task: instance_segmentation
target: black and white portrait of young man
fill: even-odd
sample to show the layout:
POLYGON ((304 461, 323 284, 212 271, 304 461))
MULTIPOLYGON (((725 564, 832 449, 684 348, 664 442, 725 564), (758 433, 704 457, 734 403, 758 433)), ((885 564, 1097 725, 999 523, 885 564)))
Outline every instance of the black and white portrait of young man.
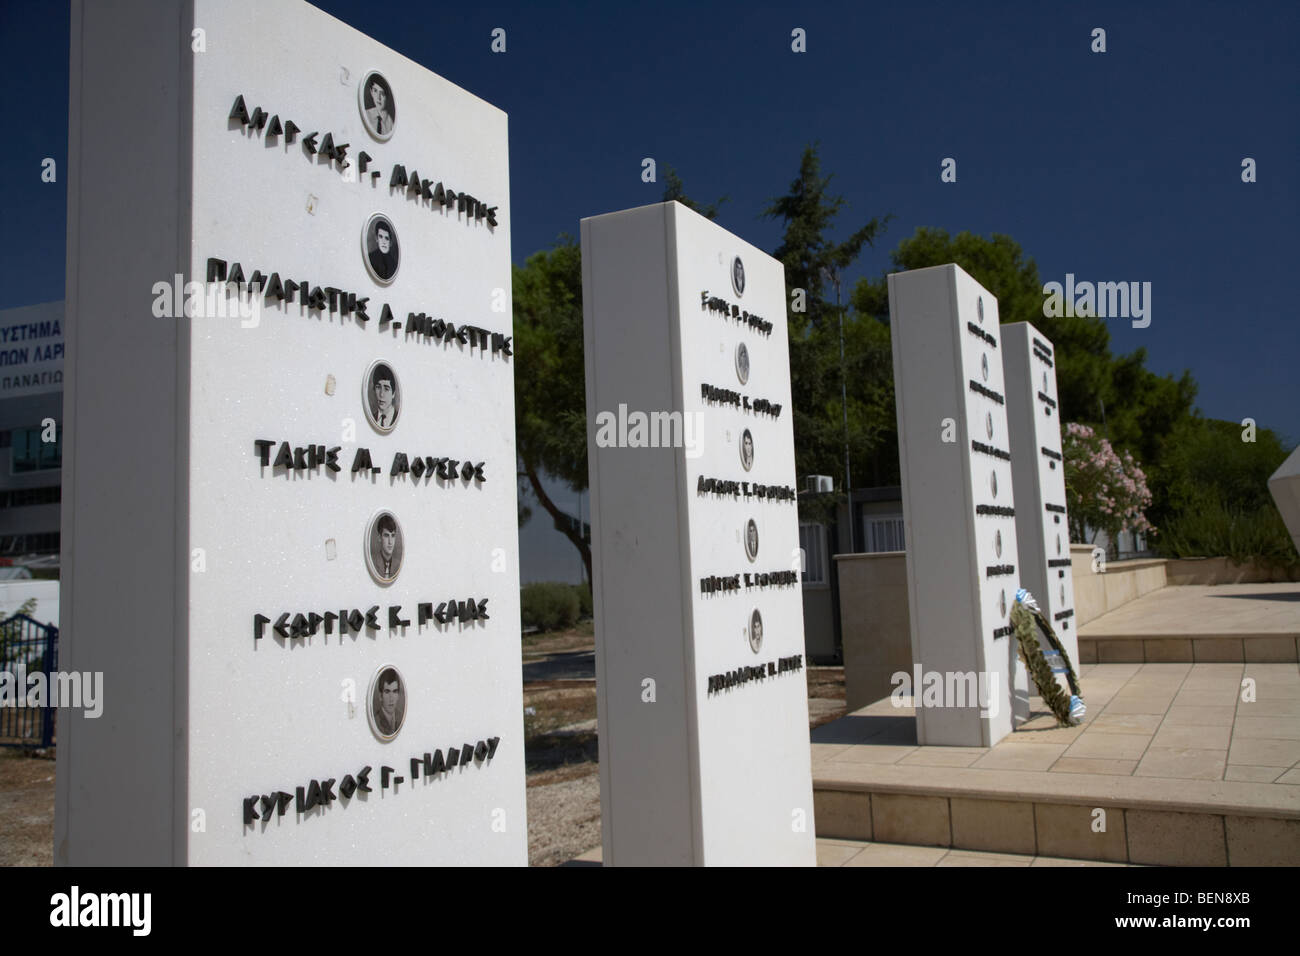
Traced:
POLYGON ((391 284, 398 270, 400 259, 400 250, 396 232, 391 222, 387 217, 377 214, 370 217, 363 232, 363 247, 367 270, 376 281, 384 285, 391 284))
POLYGON ((376 515, 371 521, 367 531, 365 544, 367 565, 371 573, 379 583, 387 585, 395 580, 400 571, 404 554, 404 542, 401 530, 394 515, 387 510, 376 515))
POLYGON ((391 138, 395 121, 395 108, 392 91, 386 79, 378 72, 370 72, 363 79, 359 88, 360 104, 363 120, 368 132, 377 140, 383 142, 391 138))
POLYGON ((372 730, 376 736, 385 741, 391 740, 398 734, 404 721, 406 705, 406 696, 404 683, 397 669, 391 666, 384 666, 378 670, 370 686, 368 714, 372 730))
POLYGON ((363 405, 368 421, 379 432, 387 434, 395 428, 400 413, 401 401, 400 389, 397 377, 391 365, 384 361, 375 361, 369 368, 363 382, 363 405))

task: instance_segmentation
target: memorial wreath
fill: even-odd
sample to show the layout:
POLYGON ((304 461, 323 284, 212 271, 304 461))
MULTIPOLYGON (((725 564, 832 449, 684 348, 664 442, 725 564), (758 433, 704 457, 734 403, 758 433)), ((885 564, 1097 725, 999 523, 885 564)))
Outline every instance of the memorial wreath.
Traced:
POLYGON ((1041 696, 1061 726, 1071 726, 1080 722, 1086 711, 1077 677, 1068 654, 1030 592, 1021 588, 1017 593, 1010 617, 1021 653, 1041 696), (1034 631, 1035 623, 1053 649, 1059 654, 1064 666, 1071 695, 1068 699, 1056 680, 1051 668, 1044 656, 1034 631))

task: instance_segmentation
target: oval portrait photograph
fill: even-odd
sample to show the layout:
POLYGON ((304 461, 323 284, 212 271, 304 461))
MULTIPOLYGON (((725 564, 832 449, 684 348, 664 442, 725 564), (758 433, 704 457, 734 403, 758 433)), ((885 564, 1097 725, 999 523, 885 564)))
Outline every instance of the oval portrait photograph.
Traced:
POLYGON ((398 270, 400 259, 400 252, 397 234, 390 220, 381 214, 374 214, 367 221, 363 230, 362 241, 363 256, 366 268, 373 279, 383 285, 391 284, 398 270))
POLYGON ((378 141, 385 142, 391 137, 395 121, 395 109, 391 87, 386 79, 378 72, 372 71, 366 74, 358 88, 359 104, 364 124, 369 134, 378 141))
POLYGON ((750 372, 750 364, 747 346, 742 342, 737 345, 735 356, 735 367, 739 382, 743 385, 747 383, 750 372))
POLYGON ((740 456, 742 467, 748 472, 752 467, 754 459, 754 444, 752 435, 749 429, 745 429, 742 434, 740 446, 740 456))
POLYGON ((368 702, 367 711, 372 732, 381 740, 387 742, 396 737, 404 721, 406 707, 404 682, 396 668, 390 665, 379 667, 371 682, 367 698, 368 702))
POLYGON ((371 364, 363 378, 363 406, 367 419, 374 428, 381 433, 388 434, 394 429, 400 412, 401 400, 399 383, 394 370, 387 361, 377 360, 371 364))
POLYGON ((759 542, 757 526, 755 520, 751 518, 747 523, 745 533, 745 549, 748 559, 752 562, 756 560, 758 553, 759 542))
POLYGON ((739 256, 733 258, 731 271, 733 287, 737 296, 742 296, 745 288, 745 272, 743 264, 739 256))
POLYGON ((367 528, 364 544, 367 567, 374 578, 380 583, 386 585, 392 583, 399 574, 404 554, 404 541, 401 529, 394 515, 388 511, 381 511, 372 518, 367 528))
POLYGON ((763 623, 760 612, 755 608, 751 614, 749 629, 749 643, 752 651, 756 654, 760 652, 761 647, 763 640, 763 623))

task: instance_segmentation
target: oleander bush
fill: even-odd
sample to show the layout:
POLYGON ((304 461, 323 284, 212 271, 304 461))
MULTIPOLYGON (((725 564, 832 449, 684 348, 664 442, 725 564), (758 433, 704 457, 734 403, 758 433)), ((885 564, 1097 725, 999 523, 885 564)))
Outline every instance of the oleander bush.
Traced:
POLYGON ((1128 452, 1117 453, 1108 441, 1088 426, 1077 423, 1067 423, 1063 436, 1063 463, 1071 536, 1072 542, 1091 543, 1084 535, 1085 525, 1106 532, 1110 541, 1115 542, 1121 530, 1152 533, 1156 531, 1143 512, 1153 502, 1144 471, 1128 452))

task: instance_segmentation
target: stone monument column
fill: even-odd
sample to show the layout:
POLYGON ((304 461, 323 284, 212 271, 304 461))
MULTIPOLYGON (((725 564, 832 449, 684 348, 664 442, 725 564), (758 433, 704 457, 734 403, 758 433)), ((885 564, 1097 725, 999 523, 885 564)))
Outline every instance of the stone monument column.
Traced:
POLYGON ((1013 729, 1013 722, 1028 716, 1028 683, 1008 618, 1018 581, 1017 538, 997 300, 955 264, 893 274, 888 277, 906 543, 911 636, 914 666, 923 686, 914 687, 918 740, 923 745, 991 747, 1013 729))
MULTIPOLYGON (((1020 586, 1030 590, 1056 633, 1076 670, 1079 666, 1062 445, 1062 436, 1055 368, 1055 353, 1051 342, 1031 324, 1022 322, 1002 325, 1008 421, 1011 435, 1012 470, 1019 503, 1016 520, 1020 560, 1020 586)), ((1040 635, 1040 645, 1051 650, 1040 635)))
POLYGON ((507 120, 502 112, 319 10, 296 0, 142 0, 128 4, 74 3, 72 17, 63 539, 62 668, 104 673, 103 715, 59 714, 55 860, 69 865, 525 864, 527 859, 517 552, 507 120))
POLYGON ((815 853, 784 274, 781 264, 683 205, 669 202, 582 220, 582 249, 597 671, 603 853, 605 865, 815 865, 815 853))

